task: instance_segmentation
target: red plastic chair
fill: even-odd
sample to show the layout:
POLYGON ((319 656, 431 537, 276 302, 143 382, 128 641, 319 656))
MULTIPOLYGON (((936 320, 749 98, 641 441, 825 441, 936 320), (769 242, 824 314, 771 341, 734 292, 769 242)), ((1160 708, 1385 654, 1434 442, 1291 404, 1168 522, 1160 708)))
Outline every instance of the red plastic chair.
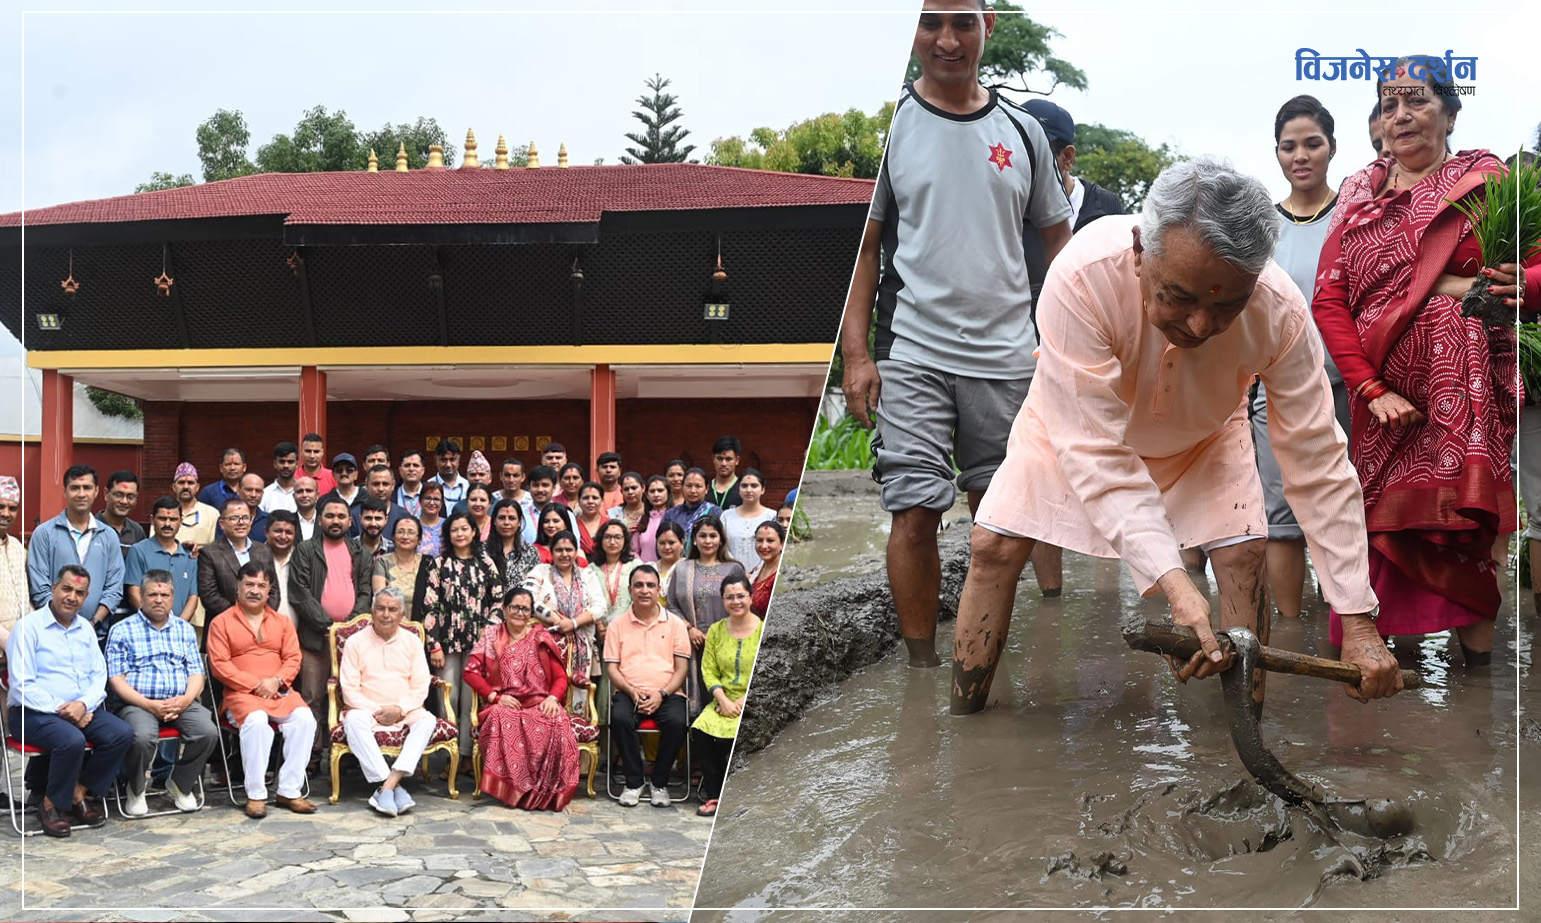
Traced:
MULTIPOLYGON (((25 798, 18 798, 13 786, 10 754, 14 752, 21 756, 24 765, 27 759, 47 753, 43 748, 30 744, 25 744, 11 733, 8 727, 0 755, 3 767, 10 820, 14 830, 19 836, 26 837, 44 834, 43 829, 25 830, 24 815, 31 813, 35 815, 37 808, 25 804, 25 798)), ((87 829, 104 825, 108 814, 108 801, 102 797, 102 821, 96 824, 72 824, 71 830, 87 829)), ((9 691, 8 672, 0 670, 0 702, 7 700, 9 691)), ((93 746, 87 741, 86 752, 91 752, 93 746)))

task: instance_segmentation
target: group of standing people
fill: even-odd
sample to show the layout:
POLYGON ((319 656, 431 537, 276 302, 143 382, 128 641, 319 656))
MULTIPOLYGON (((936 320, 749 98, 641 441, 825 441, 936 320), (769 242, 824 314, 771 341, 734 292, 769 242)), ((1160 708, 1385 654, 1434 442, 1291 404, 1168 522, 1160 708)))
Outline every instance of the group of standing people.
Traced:
POLYGON ((1285 614, 1298 613, 1307 545, 1332 613, 1331 639, 1364 676, 1349 694, 1367 700, 1402 688, 1384 636, 1455 630, 1469 665, 1490 657, 1505 543, 1517 520, 1509 460, 1518 396, 1513 324, 1491 328, 1460 313, 1460 298, 1478 278, 1515 310, 1538 304, 1538 262, 1479 255, 1468 218, 1450 203, 1480 201, 1484 178, 1506 168, 1492 153, 1451 148, 1461 99, 1432 71, 1414 77, 1405 58, 1377 81, 1371 124, 1383 148, 1334 193, 1326 173, 1337 147, 1332 116, 1311 96, 1289 100, 1275 118, 1275 152, 1292 192, 1277 206, 1259 181, 1208 158, 1174 164, 1153 181, 1139 216, 1121 217, 1094 186, 1074 176, 1074 120, 1047 100, 1020 108, 979 84, 979 64, 995 15, 972 4, 927 0, 913 45, 922 75, 901 94, 850 294, 842 336, 847 407, 876 424, 874 473, 894 522, 887 555, 890 585, 912 665, 932 665, 940 572, 935 547, 936 522, 964 489, 975 521, 954 647, 954 712, 984 708, 1010 620, 1017 577, 1031 559, 1046 596, 1060 592, 1059 548, 1126 561, 1142 593, 1163 592, 1175 622, 1195 630, 1204 650, 1172 668, 1181 681, 1229 668, 1214 636, 1209 603, 1185 566, 1209 559, 1220 591, 1219 627, 1247 626, 1267 642, 1266 580, 1285 614))
MULTIPOLYGON (((38 528, 28 549, 11 537, 0 538, 0 644, 11 639, 9 667, 44 687, 28 669, 53 666, 73 648, 41 653, 26 644, 51 619, 88 639, 97 659, 136 640, 147 657, 173 637, 181 678, 154 683, 155 698, 106 681, 65 719, 79 728, 102 705, 146 711, 150 740, 163 723, 194 716, 170 791, 184 809, 214 742, 213 722, 197 701, 204 681, 200 652, 205 650, 224 693, 218 708, 242 742, 249 816, 264 816, 266 758, 277 732, 285 737, 277 800, 300 814, 316 810, 301 792, 333 734, 326 721, 327 682, 339 679, 346 712, 362 710, 344 730, 376 790, 370 805, 393 816, 412 804, 402 783, 414 758, 405 752, 393 769, 366 745, 376 731, 406 735, 420 754, 434 723, 424 707, 429 670, 446 686, 468 772, 475 733, 484 755, 480 788, 512 806, 561 811, 578 787, 578 742, 597 739, 616 701, 637 690, 616 671, 645 672, 646 647, 609 656, 608 626, 641 614, 684 640, 684 680, 668 691, 687 704, 682 716, 701 716, 708 794, 724 770, 763 615, 778 571, 786 527, 764 503, 765 478, 742 464, 740 441, 725 435, 713 445, 713 473, 674 460, 652 478, 624 470, 618 453, 599 455, 592 479, 555 443, 545 446, 539 466, 507 458, 495 490, 490 463, 475 451, 461 474, 459 445, 446 438, 430 453, 407 451, 394 461, 383 445, 326 459, 321 435, 275 445, 272 482, 247 469, 245 452, 226 450, 217 482, 201 488, 195 466, 179 464, 168 496, 155 501, 150 533, 132 519, 140 482, 130 471, 113 474, 107 492, 116 523, 91 512, 100 493, 96 471, 79 465, 66 472, 66 511, 38 528), (328 654, 328 630, 363 613, 373 614, 376 631, 350 637, 337 678, 328 654), (421 684, 399 623, 421 623, 421 684), (633 599, 639 574, 652 575, 648 600, 633 599), (379 661, 373 674, 359 665, 366 652, 379 661), (729 670, 720 657, 730 646, 735 658, 729 670)), ((28 785, 48 799, 50 833, 85 799, 77 784, 101 795, 109 775, 87 773, 84 752, 71 759, 33 761, 28 785)), ((129 813, 142 813, 151 743, 129 768, 129 813)), ((19 490, 14 478, 0 478, 0 537, 18 513, 19 490)), ((126 732, 95 742, 95 763, 122 763, 126 732)), ((33 729, 29 700, 13 700, 14 718, 43 740, 52 728, 33 729)), ((659 753, 665 781, 674 755, 659 753)), ((122 729, 103 719, 93 733, 122 729)))

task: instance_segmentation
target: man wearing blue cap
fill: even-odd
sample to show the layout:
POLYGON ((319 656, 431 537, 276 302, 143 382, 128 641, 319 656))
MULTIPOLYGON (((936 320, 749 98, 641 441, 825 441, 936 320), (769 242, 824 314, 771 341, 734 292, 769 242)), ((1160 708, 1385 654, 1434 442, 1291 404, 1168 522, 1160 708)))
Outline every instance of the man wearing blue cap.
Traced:
MULTIPOLYGON (((1090 181, 1071 175, 1077 157, 1074 142, 1075 122, 1066 110, 1047 99, 1034 99, 1024 103, 1023 108, 1037 119, 1045 131, 1065 192, 1073 211, 1071 219, 1072 231, 1077 232, 1097 218, 1112 214, 1126 214, 1125 206, 1115 193, 1090 181)), ((1029 270, 1032 275, 1035 297, 1047 270, 1047 260, 1043 260, 1041 268, 1035 268, 1030 251, 1029 270)))

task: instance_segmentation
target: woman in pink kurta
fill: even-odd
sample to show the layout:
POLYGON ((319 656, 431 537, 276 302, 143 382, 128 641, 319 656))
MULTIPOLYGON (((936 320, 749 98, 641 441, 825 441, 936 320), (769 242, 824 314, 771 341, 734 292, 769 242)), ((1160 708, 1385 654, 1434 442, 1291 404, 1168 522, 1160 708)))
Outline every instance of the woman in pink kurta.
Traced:
POLYGON ((285 717, 297 709, 309 707, 302 696, 291 687, 300 672, 302 654, 294 627, 289 620, 269 607, 264 609, 258 635, 238 605, 218 615, 210 625, 207 643, 211 670, 225 688, 221 709, 229 712, 231 724, 239 728, 251 712, 261 710, 274 719, 285 717), (289 691, 276 698, 264 698, 251 693, 262 680, 277 676, 289 691))

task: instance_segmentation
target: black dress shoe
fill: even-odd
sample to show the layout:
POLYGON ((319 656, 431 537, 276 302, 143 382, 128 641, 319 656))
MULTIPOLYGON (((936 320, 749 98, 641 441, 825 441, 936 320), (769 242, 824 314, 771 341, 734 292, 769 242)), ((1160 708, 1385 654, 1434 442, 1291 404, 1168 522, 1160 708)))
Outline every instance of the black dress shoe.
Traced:
POLYGON ((45 834, 49 836, 62 838, 71 836, 71 821, 66 815, 55 808, 40 804, 38 811, 39 820, 45 834))
POLYGON ((88 800, 75 803, 71 810, 70 815, 80 823, 87 826, 94 826, 103 822, 105 818, 100 809, 93 805, 88 796, 88 800))

